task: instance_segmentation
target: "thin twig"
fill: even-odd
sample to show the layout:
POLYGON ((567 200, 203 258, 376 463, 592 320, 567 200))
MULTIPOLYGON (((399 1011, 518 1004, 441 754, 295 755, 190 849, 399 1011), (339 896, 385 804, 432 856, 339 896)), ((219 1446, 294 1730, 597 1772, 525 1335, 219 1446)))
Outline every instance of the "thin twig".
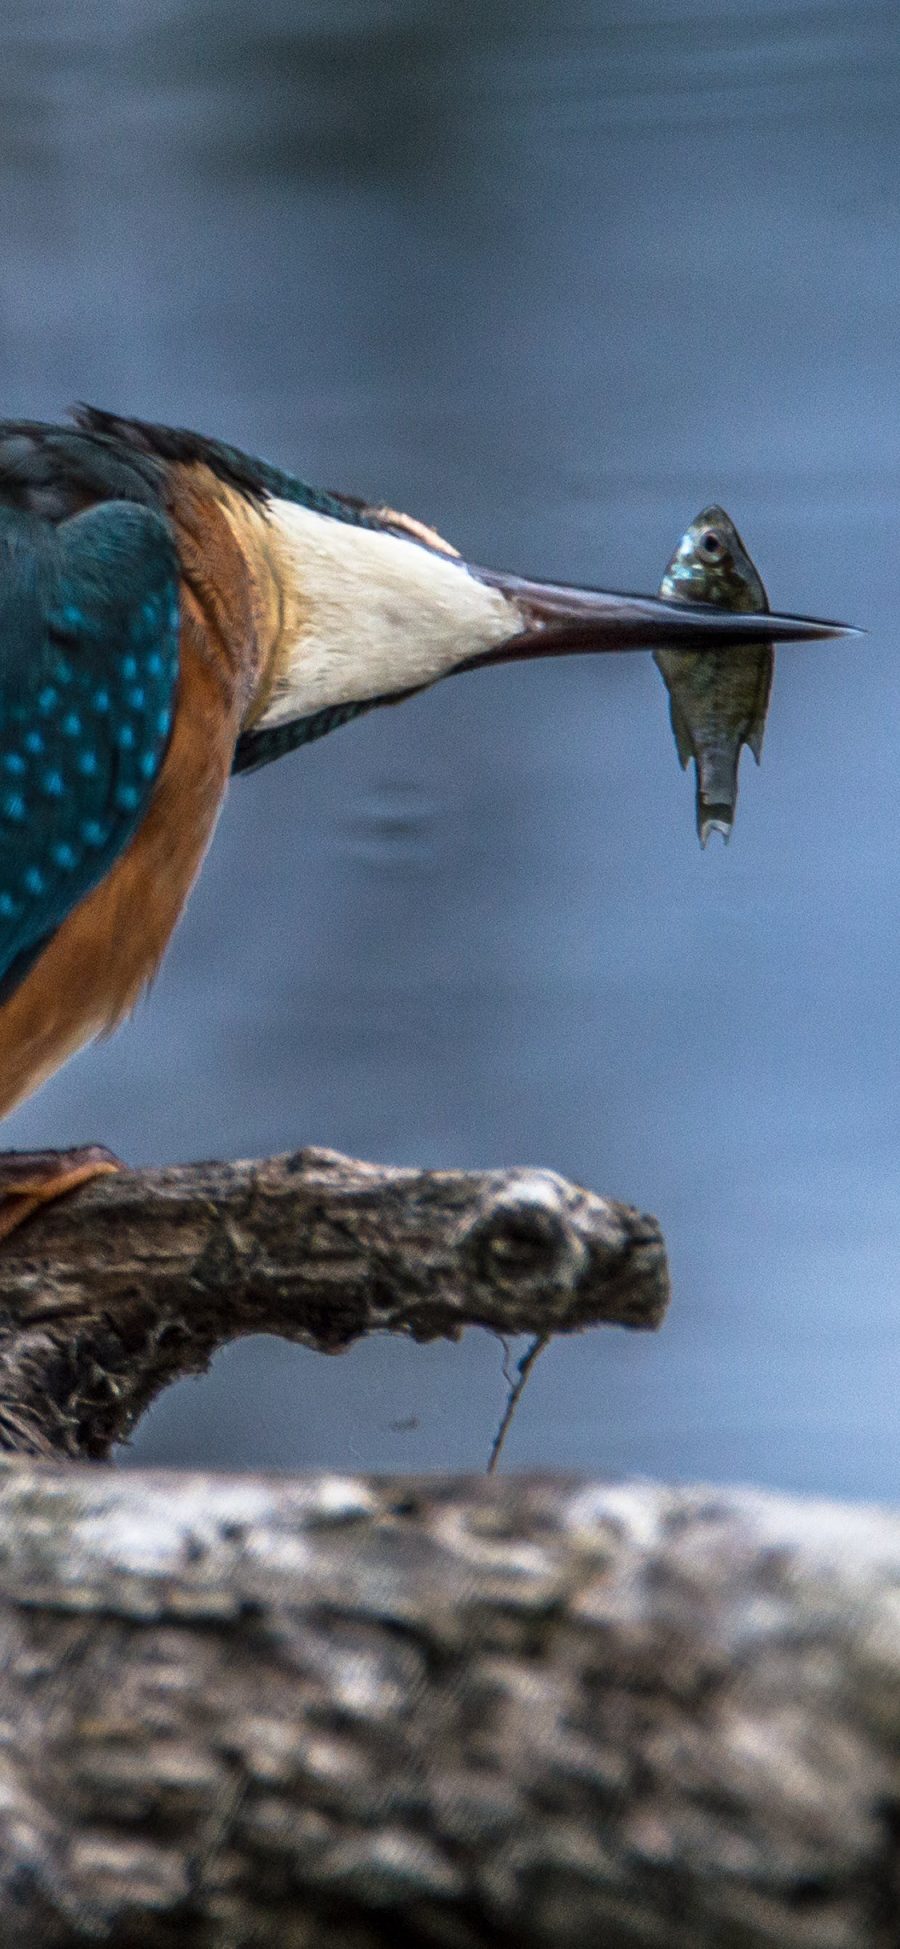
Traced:
POLYGON ((534 1365, 539 1355, 549 1342, 552 1335, 545 1332, 536 1336, 517 1365, 516 1377, 510 1373, 508 1365, 508 1349, 505 1349, 503 1373, 510 1387, 505 1408, 492 1445, 485 1473, 494 1474, 511 1424, 534 1365))

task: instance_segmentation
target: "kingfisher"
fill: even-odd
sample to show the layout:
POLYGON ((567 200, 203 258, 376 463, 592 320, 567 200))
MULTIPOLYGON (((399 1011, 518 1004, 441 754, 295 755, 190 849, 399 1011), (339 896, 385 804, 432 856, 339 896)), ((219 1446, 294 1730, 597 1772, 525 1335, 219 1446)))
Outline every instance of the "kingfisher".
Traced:
MULTIPOLYGON (((497 662, 580 651, 729 649, 761 634, 758 616, 526 579, 472 565, 427 524, 384 505, 321 490, 217 440, 80 406, 66 425, 0 422, 0 1115, 8 1114, 90 1039, 110 1032, 128 1015, 155 973, 205 855, 232 773, 252 770, 378 706, 396 703, 450 674, 497 662)), ((72 1150, 0 1153, 0 1238, 52 1199, 121 1164, 100 1145, 72 1150)), ((772 642, 844 634, 842 624, 769 613, 765 637, 772 642)))

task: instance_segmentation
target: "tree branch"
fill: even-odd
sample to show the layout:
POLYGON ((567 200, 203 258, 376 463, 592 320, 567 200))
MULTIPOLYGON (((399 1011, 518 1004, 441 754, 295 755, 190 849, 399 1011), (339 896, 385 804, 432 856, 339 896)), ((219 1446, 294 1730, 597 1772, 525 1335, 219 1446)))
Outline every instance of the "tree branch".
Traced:
POLYGON ((881 1512, 736 1492, 504 1480, 235 1479, 18 1464, 0 1465, 0 1727, 0 1941, 36 1949, 237 1949, 597 1949, 894 1949, 900 1935, 897 1832, 900 1819, 900 1518, 881 1512))
POLYGON ((11 1236, 0 1251, 0 1447, 33 1454, 101 1458, 126 1435, 160 1389, 177 1377, 202 1370, 217 1347, 246 1334, 268 1331, 333 1354, 376 1329, 408 1334, 417 1339, 456 1338, 465 1325, 481 1325, 503 1334, 569 1332, 607 1321, 644 1329, 658 1325, 666 1308, 669 1280, 657 1221, 542 1171, 434 1172, 377 1167, 314 1148, 286 1156, 252 1162, 200 1164, 107 1176, 54 1205, 11 1236))

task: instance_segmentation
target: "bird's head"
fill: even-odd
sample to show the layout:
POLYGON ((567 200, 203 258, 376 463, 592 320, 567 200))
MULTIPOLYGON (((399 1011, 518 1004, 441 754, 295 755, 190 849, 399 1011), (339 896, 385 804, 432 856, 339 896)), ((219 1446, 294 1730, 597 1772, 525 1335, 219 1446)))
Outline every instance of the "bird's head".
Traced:
MULTIPOLYGON (((492 663, 567 654, 650 650, 725 651, 761 641, 759 617, 722 605, 708 587, 697 604, 680 579, 670 595, 646 596, 532 580, 466 563, 435 531, 408 516, 312 488, 282 470, 205 436, 79 407, 77 443, 84 434, 121 462, 123 448, 132 465, 152 472, 151 488, 163 468, 170 508, 178 497, 176 482, 191 482, 187 501, 210 495, 224 514, 254 589, 255 643, 247 648, 248 686, 234 768, 244 769, 273 757, 374 704, 399 700, 447 675, 492 663)), ((767 612, 764 641, 811 640, 856 633, 840 623, 767 612)), ((186 532, 181 539, 193 556, 197 595, 209 597, 216 577, 203 548, 186 532)), ((237 618, 220 614, 218 628, 239 635, 237 618)), ((714 515, 727 522, 721 509, 706 509, 698 522, 714 515)), ((729 524, 729 542, 741 546, 729 524)))
MULTIPOLYGON (((264 744, 284 749, 374 704, 410 694, 452 673, 490 663, 579 652, 609 652, 639 649, 725 650, 759 638, 759 618, 697 604, 535 581, 467 564, 431 528, 391 510, 338 502, 339 514, 272 495, 266 507, 267 546, 279 592, 279 626, 264 688, 243 741, 246 763, 260 762, 264 744)), ((842 624, 772 613, 766 617, 766 636, 774 641, 806 640, 842 634, 842 624)))
MULTIPOLYGON (((255 590, 252 605, 258 624, 234 769, 251 768, 376 704, 398 700, 450 674, 490 663, 566 654, 651 650, 725 651, 760 641, 759 617, 718 605, 707 588, 698 604, 680 582, 672 600, 533 580, 464 562, 438 534, 411 517, 309 487, 292 475, 215 440, 186 431, 121 418, 84 406, 76 414, 80 429, 120 459, 123 448, 139 467, 166 470, 170 504, 176 480, 190 481, 193 495, 211 494, 228 521, 255 590)), ((814 640, 849 633, 843 624, 768 612, 764 641, 814 640)), ((209 593, 210 564, 197 559, 198 594, 209 593)), ((236 619, 221 616, 219 625, 232 634, 236 619)))

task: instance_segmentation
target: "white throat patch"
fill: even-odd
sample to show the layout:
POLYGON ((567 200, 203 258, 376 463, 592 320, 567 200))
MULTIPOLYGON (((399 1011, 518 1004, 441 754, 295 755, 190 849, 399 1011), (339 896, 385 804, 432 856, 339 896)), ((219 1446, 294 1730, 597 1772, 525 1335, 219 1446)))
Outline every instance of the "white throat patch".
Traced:
POLYGON ((430 683, 465 659, 513 637, 519 626, 515 607, 506 596, 473 578, 452 556, 435 552, 415 541, 355 525, 281 499, 269 502, 270 548, 285 595, 285 613, 274 687, 258 728, 272 726, 332 705, 370 698, 430 683))

